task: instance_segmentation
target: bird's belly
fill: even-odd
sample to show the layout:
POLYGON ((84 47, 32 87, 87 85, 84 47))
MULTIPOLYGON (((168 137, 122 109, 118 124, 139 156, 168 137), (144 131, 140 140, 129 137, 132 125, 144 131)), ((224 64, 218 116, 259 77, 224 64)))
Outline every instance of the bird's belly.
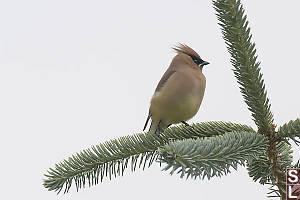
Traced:
POLYGON ((170 100, 170 98, 157 98, 153 97, 151 103, 150 112, 152 113, 152 117, 156 119, 153 120, 157 121, 161 120, 165 122, 167 124, 174 124, 182 122, 180 121, 185 121, 193 117, 197 112, 200 106, 202 99, 202 98, 197 95, 187 95, 187 96, 180 98, 174 98, 170 100))

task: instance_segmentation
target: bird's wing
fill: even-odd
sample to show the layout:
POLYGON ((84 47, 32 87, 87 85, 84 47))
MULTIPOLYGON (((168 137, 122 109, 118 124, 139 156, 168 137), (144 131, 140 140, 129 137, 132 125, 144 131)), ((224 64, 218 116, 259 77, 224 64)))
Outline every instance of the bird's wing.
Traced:
POLYGON ((163 87, 164 85, 176 71, 174 70, 169 70, 171 71, 166 71, 165 73, 159 82, 156 88, 155 92, 156 92, 160 91, 163 87))
MULTIPOLYGON (((167 70, 159 82, 155 90, 155 92, 158 92, 164 85, 169 79, 176 71, 174 70, 169 70, 169 71, 167 70)), ((143 131, 145 130, 149 121, 151 117, 150 111, 147 118, 147 119, 144 126, 143 131)))

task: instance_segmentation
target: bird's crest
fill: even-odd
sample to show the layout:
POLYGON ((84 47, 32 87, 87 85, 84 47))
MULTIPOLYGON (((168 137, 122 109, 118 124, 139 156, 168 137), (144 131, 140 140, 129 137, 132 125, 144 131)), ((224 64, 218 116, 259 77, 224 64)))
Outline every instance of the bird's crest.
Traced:
POLYGON ((171 49, 175 50, 177 53, 181 53, 186 54, 192 57, 197 57, 195 58, 201 59, 201 58, 193 49, 188 46, 184 44, 183 44, 180 43, 171 49))

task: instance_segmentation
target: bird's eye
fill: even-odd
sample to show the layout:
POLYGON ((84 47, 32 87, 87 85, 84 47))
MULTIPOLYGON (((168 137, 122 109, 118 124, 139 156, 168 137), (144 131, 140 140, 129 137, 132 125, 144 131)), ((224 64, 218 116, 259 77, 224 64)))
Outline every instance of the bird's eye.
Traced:
POLYGON ((193 55, 190 55, 193 60, 195 64, 199 65, 203 62, 205 62, 201 59, 200 59, 197 57, 193 55))

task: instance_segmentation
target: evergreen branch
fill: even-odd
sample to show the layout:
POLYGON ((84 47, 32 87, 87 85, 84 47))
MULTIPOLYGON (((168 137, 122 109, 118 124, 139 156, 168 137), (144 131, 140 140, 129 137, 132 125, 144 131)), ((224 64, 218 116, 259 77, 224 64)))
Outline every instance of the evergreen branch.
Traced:
MULTIPOLYGON (((274 184, 276 183, 276 179, 274 177, 272 173, 272 166, 270 161, 266 154, 265 150, 256 158, 252 160, 247 163, 247 168, 249 176, 252 177, 255 182, 257 181, 261 184, 274 184)), ((284 142, 282 142, 277 144, 278 155, 279 155, 277 164, 279 168, 281 165, 284 169, 291 166, 292 158, 292 152, 293 152, 290 145, 289 145, 284 142)))
POLYGON ((245 15, 245 11, 239 0, 215 0, 213 2, 219 22, 227 48, 231 56, 231 62, 234 67, 234 74, 240 86, 240 90, 256 124, 258 127, 258 132, 268 137, 269 145, 266 153, 271 167, 272 175, 276 180, 276 185, 283 200, 285 197, 285 177, 283 173, 284 169, 283 166, 278 158, 280 157, 276 144, 279 140, 275 131, 275 125, 273 125, 273 114, 271 113, 269 101, 265 87, 262 73, 260 71, 260 62, 258 62, 256 53, 255 44, 251 42, 252 35, 248 26, 247 16, 245 15))
POLYGON ((237 165, 244 165, 245 161, 254 159, 263 152, 265 152, 268 144, 267 140, 263 135, 253 132, 232 132, 217 136, 208 138, 190 139, 179 141, 170 142, 159 149, 160 159, 161 162, 167 164, 163 170, 168 170, 172 168, 170 173, 172 174, 175 172, 180 173, 182 177, 187 176, 185 177, 199 178, 203 179, 206 177, 209 179, 215 176, 221 176, 230 173, 230 166, 237 170, 237 165))
MULTIPOLYGON (((278 149, 277 144, 278 144, 277 140, 278 140, 275 130, 275 126, 272 126, 271 132, 268 136, 269 140, 269 144, 267 152, 267 155, 269 159, 272 172, 272 174, 274 177, 276 181, 277 182, 271 183, 277 186, 279 195, 280 196, 282 200, 285 200, 286 198, 286 180, 284 163, 281 161, 280 156, 280 149, 278 149)), ((291 161, 289 164, 290 165, 291 161)))
MULTIPOLYGON (((270 192, 268 194, 270 195, 267 197, 281 197, 280 192, 276 187, 275 189, 275 184, 269 184, 272 186, 269 188, 270 192)), ((300 160, 298 160, 295 164, 290 166, 286 166, 286 167, 291 168, 300 168, 300 160)), ((283 169, 285 170, 281 172, 282 176, 284 176, 286 172, 286 168, 283 169)), ((286 183, 287 182, 282 183, 285 185, 286 183)), ((284 191, 285 193, 286 196, 286 190, 284 191)), ((284 145, 288 146, 287 144, 284 145)), ((291 154, 290 157, 292 157, 291 154)), ((282 198, 283 199, 286 197, 282 198)))
POLYGON ((278 137, 282 139, 289 138, 293 140, 297 145, 300 143, 300 118, 295 119, 297 120, 292 120, 285 124, 280 127, 279 128, 278 133, 278 137))
POLYGON ((87 184, 90 186, 102 182, 105 177, 110 178, 123 175, 130 162, 131 165, 131 170, 135 171, 136 167, 149 167, 158 156, 157 149, 167 143, 172 139, 176 140, 181 139, 205 137, 209 137, 222 134, 233 131, 247 131, 253 132, 253 129, 249 126, 237 124, 221 122, 204 122, 187 126, 181 126, 169 128, 159 135, 151 133, 142 133, 129 136, 120 137, 98 145, 93 146, 90 148, 82 151, 55 165, 55 167, 48 170, 43 184, 47 189, 51 191, 53 190, 59 193, 64 188, 64 193, 68 192, 74 179, 77 190, 83 187, 87 184))
POLYGON ((240 90, 259 130, 263 133, 268 133, 271 127, 273 120, 273 116, 270 110, 270 106, 266 91, 262 73, 260 71, 260 62, 257 61, 256 49, 255 48, 255 43, 251 42, 252 35, 249 28, 246 14, 244 9, 239 0, 215 0, 213 2, 219 22, 227 48, 231 56, 231 62, 234 67, 234 74, 240 85, 240 90))

